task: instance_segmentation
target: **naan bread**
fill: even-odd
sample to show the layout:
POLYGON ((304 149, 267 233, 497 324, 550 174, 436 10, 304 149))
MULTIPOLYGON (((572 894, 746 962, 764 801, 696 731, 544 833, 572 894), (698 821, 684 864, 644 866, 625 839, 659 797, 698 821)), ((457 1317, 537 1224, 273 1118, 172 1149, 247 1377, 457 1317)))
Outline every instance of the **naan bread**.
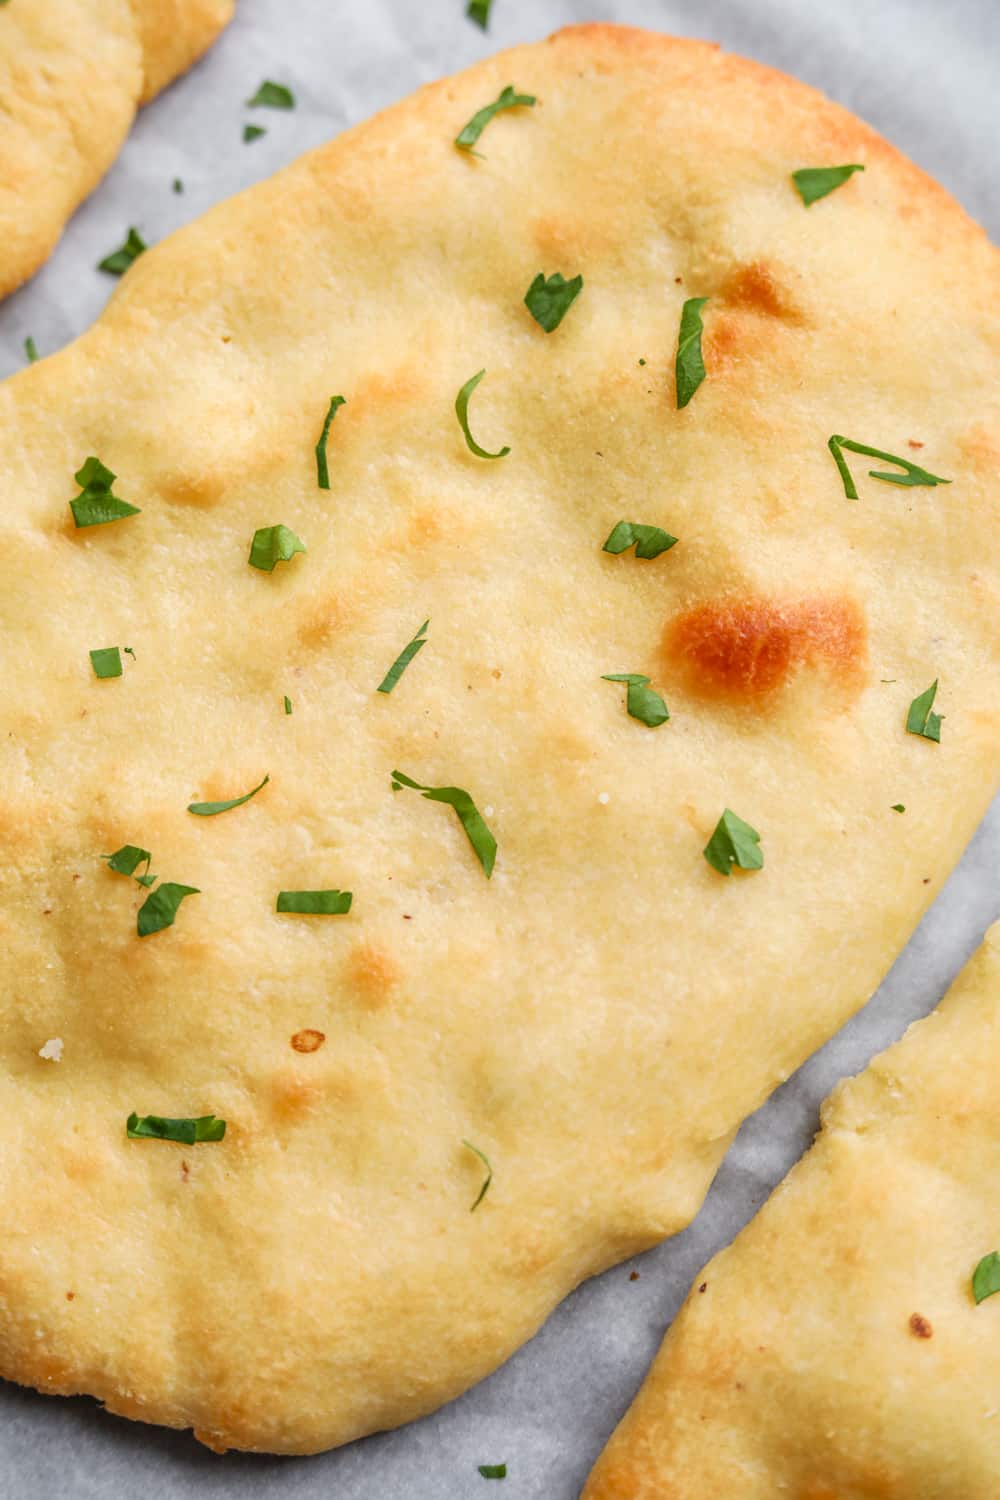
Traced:
POLYGON ((120 150, 138 109, 201 56, 233 15, 235 0, 39 0, 8 0, 0 14, 0 296, 11 293, 47 259, 73 211, 103 177, 120 150))
POLYGON ((937 1012, 829 1097, 818 1142, 742 1234, 708 1265, 679 1316, 642 1390, 592 1475, 582 1500, 776 1500, 996 1500, 1000 1487, 1000 1296, 976 1304, 971 1283, 978 1264, 1000 1246, 1000 932, 997 925, 937 1012))
POLYGON ((0 1373, 49 1391, 91 1391, 116 1412, 194 1429, 207 1444, 314 1451, 427 1412, 498 1366, 576 1283, 688 1223, 741 1120, 871 994, 988 806, 1000 763, 996 451, 996 256, 958 207, 863 125, 798 84, 706 45, 592 25, 507 54, 430 88, 214 211, 138 260, 90 334, 0 387, 6 473, 0 616, 5 641, 0 1012, 0 1373), (849 502, 826 444, 832 432, 919 458, 950 485, 906 490, 860 477, 862 500, 849 502), (149 849, 161 881, 194 886, 171 929, 137 939, 135 910, 147 894, 100 861, 128 842, 149 849), (76 532, 73 473, 92 454, 117 473, 116 492, 142 514, 76 532), (761 832, 764 870, 722 878, 701 853, 726 806, 761 832), (394 768, 421 785, 465 788, 499 841, 488 881, 453 809, 389 785, 394 768), (683 301, 704 294, 706 381, 678 413, 672 372, 683 301), (128 1113, 226 1119, 226 1140, 189 1147, 125 1138, 128 1113), (538 271, 586 281, 559 328, 546 335, 522 303, 538 271), (788 179, 799 166, 863 160, 868 170, 807 210, 788 179), (666 528, 680 543, 652 561, 601 551, 620 519, 666 528), (511 82, 539 101, 496 116, 471 157, 451 144, 461 126, 511 82), (351 890, 349 915, 307 919, 275 914, 279 890, 351 890), (628 716, 616 672, 648 674, 673 716, 654 730, 628 716), (309 548, 266 574, 246 565, 253 533, 282 522, 309 548), (938 676, 942 744, 904 732, 907 703, 938 676), (484 366, 469 412, 474 436, 503 461, 473 457, 455 420, 455 393, 484 366), (426 618, 427 642, 389 697, 374 689, 426 618), (318 487, 314 447, 333 395, 346 396, 329 429, 330 491, 318 487), (122 679, 95 681, 87 651, 129 645, 122 679), (238 796, 271 778, 246 807, 199 819, 186 804, 238 796))

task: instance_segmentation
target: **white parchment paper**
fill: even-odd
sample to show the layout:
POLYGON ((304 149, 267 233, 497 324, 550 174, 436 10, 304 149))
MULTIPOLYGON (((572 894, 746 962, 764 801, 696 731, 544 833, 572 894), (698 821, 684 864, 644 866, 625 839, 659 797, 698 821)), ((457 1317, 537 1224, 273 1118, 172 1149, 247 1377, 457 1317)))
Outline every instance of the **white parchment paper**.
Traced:
MULTIPOLYGON (((570 0, 496 0, 489 37, 464 18, 465 0, 239 0, 237 20, 204 62, 144 112, 112 173, 72 222, 50 264, 0 308, 0 375, 20 367, 26 335, 48 354, 82 331, 100 311, 114 284, 94 268, 134 224, 153 243, 218 200, 276 170, 302 152, 436 76, 457 70, 498 47, 540 38, 559 25, 588 20, 615 20, 714 40, 798 75, 861 114, 941 181, 1000 239, 1000 177, 995 168, 1000 129, 1000 7, 995 0, 570 0), (295 112, 248 111, 243 104, 264 77, 289 83, 299 99, 295 112), (242 143, 242 125, 251 118, 269 133, 249 146, 242 143)), ((497 1374, 429 1420, 334 1453, 304 1460, 209 1454, 189 1437, 110 1418, 88 1400, 53 1400, 0 1382, 0 1500, 189 1500, 404 1500, 576 1500, 590 1466, 640 1382, 660 1339, 698 1270, 751 1216, 812 1138, 821 1098, 933 1006, 1000 910, 1000 806, 995 806, 955 873, 926 870, 938 899, 871 1004, 744 1126, 695 1225, 678 1238, 584 1286, 559 1309, 539 1335, 497 1374), (479 1463, 508 1463, 502 1490, 478 1476, 479 1463)))

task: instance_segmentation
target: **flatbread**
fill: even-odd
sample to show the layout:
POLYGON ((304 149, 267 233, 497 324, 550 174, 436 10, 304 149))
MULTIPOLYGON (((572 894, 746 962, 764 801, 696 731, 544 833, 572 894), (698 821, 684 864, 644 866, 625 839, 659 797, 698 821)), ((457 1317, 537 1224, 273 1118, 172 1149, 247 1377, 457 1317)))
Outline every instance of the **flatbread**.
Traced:
POLYGON ((819 1141, 748 1227, 700 1275, 635 1403, 607 1447, 584 1492, 584 1500, 702 1500, 719 1495, 761 1500, 995 1500, 1000 1484, 1000 1411, 997 1391, 1000 1297, 976 1303, 972 1284, 976 1267, 1000 1246, 1000 930, 997 925, 938 1010, 827 1099, 819 1141))
POLYGON ((863 125, 798 84, 706 45, 593 25, 505 54, 412 98, 190 225, 137 261, 91 333, 0 387, 6 466, 0 619, 5 641, 0 1014, 0 1373, 48 1391, 91 1391, 116 1412, 194 1429, 209 1444, 302 1453, 426 1413, 500 1364, 577 1282, 687 1224, 742 1119, 872 993, 989 803, 1000 759, 996 446, 996 255, 958 207, 863 125), (862 500, 849 502, 826 442, 835 432, 920 459, 951 484, 906 490, 859 475, 862 500), (194 887, 170 929, 137 939, 136 910, 148 894, 100 861, 128 843, 150 850, 161 881, 194 887), (74 471, 93 454, 141 515, 74 531, 74 471), (764 869, 723 878, 701 853, 726 807, 761 833, 764 869), (683 301, 704 294, 706 380, 679 412, 672 373, 683 301), (389 781, 394 769, 422 785, 466 790, 500 846, 489 881, 453 809, 389 781), (191 1147, 125 1138, 129 1113, 226 1119, 226 1139, 191 1147), (561 326, 546 335, 522 303, 538 272, 585 279, 561 326), (868 170, 807 210, 788 179, 798 167, 864 160, 868 170), (601 550, 619 520, 664 527, 680 542, 652 561, 601 550), (631 718, 614 672, 648 675, 673 716, 655 729, 631 718), (497 115, 470 156, 451 144, 460 127, 511 83, 539 100, 497 115), (283 523, 308 547, 267 574, 246 564, 254 532, 283 523), (352 891, 350 914, 308 919, 275 913, 278 892, 352 891), (942 743, 904 732, 907 704, 937 676, 942 743), (455 419, 456 392, 485 367, 468 409, 472 433, 497 461, 473 456, 455 419), (428 640, 389 696, 375 688, 426 619, 428 640), (128 644, 121 679, 96 681, 87 652, 128 644), (247 805, 202 819, 187 804, 240 796, 271 777, 247 805), (330 490, 320 489, 314 447, 335 394, 327 451, 330 490))
POLYGON ((209 46, 234 13, 235 0, 43 0, 10 0, 0 11, 0 294, 4 297, 27 279, 49 257, 69 217, 105 174, 119 152, 139 108, 189 67, 209 46))

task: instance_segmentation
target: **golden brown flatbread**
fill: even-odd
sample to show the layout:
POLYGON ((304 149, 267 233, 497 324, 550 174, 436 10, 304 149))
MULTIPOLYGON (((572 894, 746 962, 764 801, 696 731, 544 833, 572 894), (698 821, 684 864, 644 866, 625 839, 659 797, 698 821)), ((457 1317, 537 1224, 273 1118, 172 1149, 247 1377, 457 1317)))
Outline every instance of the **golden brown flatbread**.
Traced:
POLYGON ((607 1447, 584 1492, 584 1500, 775 1500, 994 1500, 1000 1490, 1000 1297, 988 1294, 1000 1279, 1000 934, 997 925, 937 1012, 829 1097, 818 1142, 750 1225, 700 1275, 636 1401, 607 1447))
MULTIPOLYGON (((948 197, 859 122, 797 83, 703 44, 593 25, 503 55, 419 94, 190 225, 137 261, 91 333, 0 387, 6 475, 0 618, 5 641, 0 1012, 0 1373, 48 1391, 91 1391, 116 1412, 194 1429, 207 1444, 305 1453, 429 1412, 501 1363, 577 1282, 687 1224, 742 1119, 871 994, 988 805, 1000 762, 996 450, 996 255, 948 197), (827 443, 833 434, 905 457, 950 483, 906 489, 881 481, 848 449, 862 499, 850 502, 827 443), (705 378, 681 411, 673 373, 684 304, 703 296, 705 378), (126 1136, 129 1115, 226 1121, 226 1137, 187 1145, 126 1136), (860 161, 867 169, 807 209, 789 178, 795 169, 860 161), (452 144, 461 127, 510 85, 538 100, 497 113, 470 154, 452 144), (350 912, 308 917, 276 910, 279 892, 352 892, 350 912), (938 678, 941 743, 904 730, 909 703, 938 678), (100 512, 109 482, 88 457, 116 474, 112 493, 141 513, 76 530, 69 502, 100 512), (153 891, 101 862, 129 845, 152 853, 153 891), (585 283, 551 334, 523 303, 541 271, 540 319, 585 283), (622 520, 647 553, 680 538, 656 557, 602 550, 622 520), (124 675, 98 681, 87 653, 117 646, 124 675), (187 805, 241 797, 271 777, 247 804, 205 818, 187 805), (391 694, 376 691, 399 654, 423 637, 391 694), (460 389, 472 438, 495 462, 470 452, 455 414, 460 389), (161 914, 174 924, 140 938, 136 913, 161 914), (440 804, 419 788, 462 789, 440 804)), ((681 381, 696 368, 689 327, 681 381)))
POLYGON ((0 10, 0 296, 8 295, 48 258, 71 214, 102 178, 118 154, 138 109, 193 63, 206 50, 234 13, 234 0, 9 0, 0 10))

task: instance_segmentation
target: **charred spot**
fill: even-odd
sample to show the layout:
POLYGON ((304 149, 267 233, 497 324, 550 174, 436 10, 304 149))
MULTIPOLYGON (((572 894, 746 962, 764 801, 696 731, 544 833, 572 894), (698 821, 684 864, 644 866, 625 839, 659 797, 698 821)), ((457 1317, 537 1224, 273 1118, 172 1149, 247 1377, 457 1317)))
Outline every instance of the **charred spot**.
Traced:
POLYGON ((316 1051, 325 1043, 326 1037, 324 1033, 318 1030, 306 1028, 296 1032, 290 1039, 290 1046, 299 1053, 312 1053, 316 1051))
POLYGON ((741 699, 768 696, 782 687, 796 668, 819 665, 847 674, 855 673, 866 659, 866 624, 860 607, 852 600, 839 597, 780 600, 754 596, 710 600, 667 622, 662 645, 668 664, 679 663, 692 688, 706 695, 741 699))
POLYGON ((698 1286, 698 1292, 702 1294, 706 1292, 708 1284, 706 1280, 698 1286))
POLYGON ((911 1316, 909 1320, 909 1327, 914 1336, 923 1339, 930 1339, 933 1335, 933 1329, 929 1320, 920 1314, 915 1312, 911 1316))

